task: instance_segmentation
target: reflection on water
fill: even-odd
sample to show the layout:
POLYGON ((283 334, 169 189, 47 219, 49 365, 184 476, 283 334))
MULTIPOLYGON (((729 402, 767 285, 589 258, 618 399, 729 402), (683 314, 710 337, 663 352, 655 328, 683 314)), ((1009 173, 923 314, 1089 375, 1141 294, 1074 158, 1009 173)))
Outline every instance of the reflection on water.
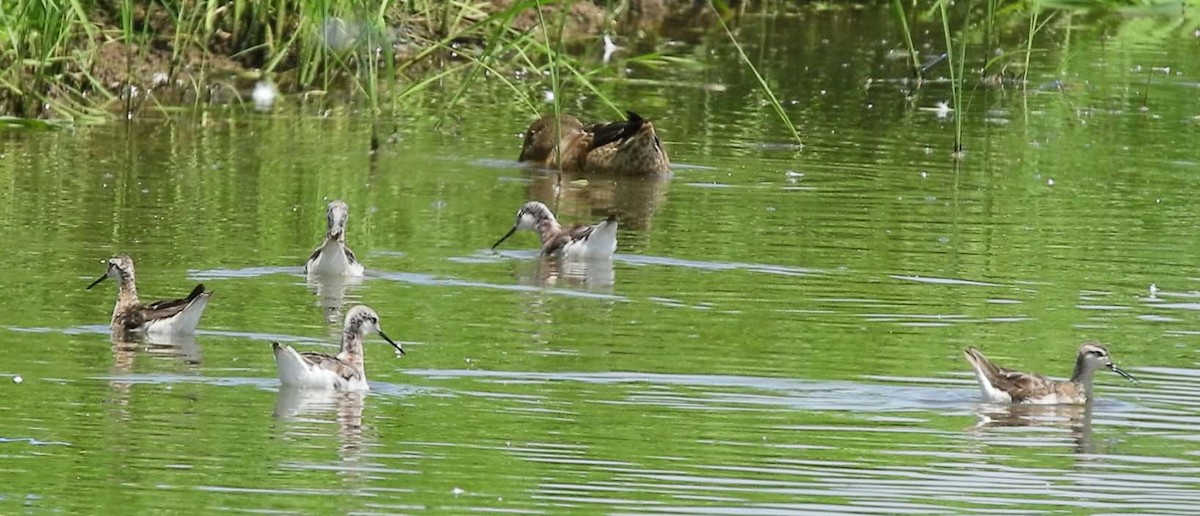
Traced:
POLYGON ((319 460, 292 460, 280 464, 280 468, 313 471, 336 471, 344 485, 356 489, 366 488, 375 468, 363 454, 375 445, 374 434, 364 429, 363 416, 366 397, 363 392, 342 392, 281 387, 277 394, 274 415, 280 421, 284 435, 291 437, 294 442, 308 446, 311 441, 325 442, 336 448, 338 461, 332 464, 319 460), (331 421, 337 428, 329 428, 331 421))
POLYGON ((517 269, 517 281, 522 284, 546 287, 566 287, 583 289, 592 292, 612 294, 615 277, 612 259, 559 259, 547 257, 536 257, 534 260, 522 263, 517 269))
POLYGON ((546 204, 560 220, 574 220, 593 223, 611 215, 617 215, 620 230, 648 231, 652 229, 654 214, 664 206, 670 178, 611 177, 602 175, 575 175, 564 172, 546 172, 533 170, 527 190, 527 199, 540 201, 546 204))
POLYGON ((134 360, 138 353, 144 353, 153 356, 175 358, 190 367, 202 365, 202 352, 194 334, 147 334, 139 332, 124 332, 111 335, 112 350, 114 355, 113 374, 127 374, 133 372, 133 366, 134 360))
POLYGON ((346 462, 358 462, 362 450, 364 393, 358 392, 339 392, 335 391, 285 388, 281 387, 277 394, 274 415, 281 420, 291 422, 307 422, 332 418, 337 425, 336 437, 342 460, 346 462))
POLYGON ((133 392, 133 383, 121 379, 134 373, 139 355, 143 361, 147 359, 163 359, 177 363, 182 363, 186 369, 198 369, 202 364, 201 350, 193 335, 172 335, 146 334, 138 332, 118 332, 111 335, 112 367, 108 370, 112 378, 108 381, 109 393, 106 403, 112 408, 110 412, 116 421, 127 423, 133 418, 129 407, 133 392))
POLYGON ((363 278, 351 276, 314 276, 306 278, 306 285, 314 292, 318 299, 317 305, 321 308, 326 322, 332 324, 340 324, 344 319, 343 305, 345 305, 347 296, 351 294, 351 299, 357 300, 358 296, 353 296, 352 293, 355 287, 362 284, 363 278))
POLYGON ((1036 439, 1047 440, 1047 430, 1059 429, 1066 433, 1073 444, 1075 453, 1090 454, 1096 452, 1092 440, 1092 404, 1066 405, 1008 405, 989 403, 980 403, 976 409, 977 422, 974 428, 976 436, 985 430, 996 430, 1008 428, 1031 428, 1036 439))
POLYGON ((335 414, 338 422, 357 428, 361 428, 361 423, 364 395, 360 392, 345 392, 329 390, 282 388, 277 392, 274 416, 286 420, 301 420, 316 416, 335 414))

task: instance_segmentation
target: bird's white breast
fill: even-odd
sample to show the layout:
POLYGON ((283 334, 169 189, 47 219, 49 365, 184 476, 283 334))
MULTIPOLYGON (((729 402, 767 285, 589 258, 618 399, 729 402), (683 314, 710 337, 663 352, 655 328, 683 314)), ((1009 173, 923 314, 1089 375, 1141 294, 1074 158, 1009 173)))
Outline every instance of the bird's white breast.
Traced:
POLYGON ((350 262, 344 250, 343 245, 335 240, 330 240, 316 257, 309 261, 306 267, 307 275, 340 276, 360 276, 364 273, 362 264, 350 262))

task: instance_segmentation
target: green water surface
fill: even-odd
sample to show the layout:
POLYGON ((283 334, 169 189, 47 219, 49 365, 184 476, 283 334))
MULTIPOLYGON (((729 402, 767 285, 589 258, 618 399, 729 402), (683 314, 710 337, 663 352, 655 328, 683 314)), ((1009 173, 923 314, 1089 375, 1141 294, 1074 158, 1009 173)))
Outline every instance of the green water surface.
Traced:
MULTIPOLYGON (((1200 188, 1200 52, 1193 17, 1058 17, 1039 36, 1027 86, 968 83, 970 104, 941 118, 935 105, 952 97, 944 63, 916 90, 893 52, 904 47, 889 6, 742 19, 739 35, 806 140, 797 147, 720 31, 660 40, 657 49, 695 59, 701 66, 653 68, 615 61, 619 78, 602 82, 607 94, 656 122, 677 169, 668 182, 565 177, 516 165, 521 132, 532 119, 506 86, 481 81, 468 104, 435 131, 431 121, 445 99, 436 89, 382 121, 388 139, 376 156, 369 155, 370 119, 348 107, 332 114, 284 98, 271 114, 224 107, 71 130, 0 133, 0 286, 0 513, 287 512, 316 513, 972 513, 1194 513, 1200 506, 1196 427, 1200 422, 1200 248, 1196 198, 1200 188), (1102 340, 1138 384, 1101 372, 1094 407, 1015 410, 983 404, 960 349, 975 345, 1003 364, 1063 377, 1081 341, 1102 340), (280 392, 269 342, 277 339, 307 350, 335 351, 341 315, 351 303, 368 303, 409 354, 400 358, 373 336, 365 349, 372 390, 366 396, 280 392), (112 343, 107 328, 115 287, 84 290, 114 252, 134 256, 143 299, 178 297, 199 281, 216 291, 195 338, 167 343, 112 343), (579 267, 537 260, 535 235, 524 233, 489 251, 525 200, 543 200, 567 222, 595 222, 614 212, 621 216, 618 254, 611 263, 579 267), (299 268, 323 235, 325 203, 337 197, 351 206, 348 242, 368 268, 361 284, 307 283, 299 268), (964 115, 966 159, 951 160, 954 116, 964 115)), ((586 92, 565 91, 566 108, 590 118, 615 116, 586 92)), ((913 27, 924 53, 941 47, 940 24, 913 27)), ((1018 51, 1026 26, 1003 27, 1001 50, 1018 51)))

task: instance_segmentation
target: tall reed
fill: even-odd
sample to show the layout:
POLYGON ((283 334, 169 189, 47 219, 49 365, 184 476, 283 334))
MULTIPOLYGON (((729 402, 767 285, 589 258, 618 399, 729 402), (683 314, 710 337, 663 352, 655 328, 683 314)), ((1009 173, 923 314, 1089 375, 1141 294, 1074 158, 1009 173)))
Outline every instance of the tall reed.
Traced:
POLYGON ((914 45, 905 10, 901 3, 901 0, 893 0, 892 3, 896 13, 896 17, 901 26, 902 34, 905 40, 910 60, 912 76, 916 79, 920 79, 922 75, 922 68, 919 55, 914 45))
POLYGON ((707 0, 709 7, 714 12, 721 27, 737 51, 741 61, 752 73, 756 79, 761 89, 768 98, 770 104, 776 113, 789 130, 792 137, 799 144, 803 145, 803 140, 798 131, 772 89, 753 63, 746 54, 742 46, 729 28, 713 1, 707 0))
MULTIPOLYGON (((955 128, 954 149, 952 154, 956 159, 960 159, 964 156, 963 139, 963 119, 965 115, 965 109, 963 105, 964 75, 964 64, 966 52, 966 34, 960 34, 961 50, 956 58, 954 50, 947 7, 948 0, 938 0, 938 7, 940 14, 947 52, 948 66, 950 70, 955 128)), ((968 26, 969 8, 963 22, 964 30, 968 26)))

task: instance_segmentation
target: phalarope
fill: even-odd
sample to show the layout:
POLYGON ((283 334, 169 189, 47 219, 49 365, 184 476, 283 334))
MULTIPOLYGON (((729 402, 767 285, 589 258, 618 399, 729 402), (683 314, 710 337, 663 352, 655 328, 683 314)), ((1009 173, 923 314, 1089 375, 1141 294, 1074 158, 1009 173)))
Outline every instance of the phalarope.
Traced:
POLYGON ((1137 381, 1134 377, 1114 364, 1106 348, 1098 343, 1085 343, 1079 349, 1073 374, 1070 379, 1063 381, 1052 380, 1042 375, 1020 372, 998 366, 991 362, 977 349, 970 347, 963 352, 974 370, 984 397, 988 401, 1000 403, 1041 404, 1084 404, 1092 399, 1094 371, 1103 366, 1132 381, 1137 381))
POLYGON ((403 356, 404 352, 401 346, 388 337, 380 328, 377 313, 365 305, 357 305, 349 311, 345 319, 340 352, 336 355, 311 352, 298 352, 290 346, 272 342, 279 378, 283 386, 312 389, 328 389, 354 391, 369 390, 364 365, 363 337, 370 331, 375 331, 403 356))
POLYGON ((114 334, 127 331, 135 331, 164 334, 186 334, 194 332, 213 291, 205 291, 204 284, 197 284, 186 298, 158 301, 148 304, 142 304, 138 298, 133 261, 130 256, 122 254, 107 260, 107 270, 105 274, 94 281, 87 287, 88 291, 110 276, 118 282, 118 295, 112 316, 110 325, 114 334))
POLYGON ((363 272, 363 266, 357 259, 354 254, 345 244, 345 229, 348 217, 348 207, 346 203, 340 200, 335 200, 329 203, 326 214, 327 220, 327 230, 323 244, 314 251, 306 263, 305 268, 306 275, 313 276, 361 276, 363 272))
POLYGON ((628 175, 667 175, 671 174, 669 158, 652 124, 629 110, 627 120, 605 123, 593 123, 586 126, 573 116, 563 115, 556 120, 553 115, 544 116, 531 124, 525 134, 523 146, 517 161, 559 168, 566 171, 628 175))
POLYGON ((578 224, 570 228, 564 228, 547 206, 540 202, 532 201, 526 203, 518 210, 514 226, 499 240, 491 247, 494 249, 518 230, 533 230, 539 234, 542 245, 540 252, 541 256, 550 256, 568 258, 611 258, 616 248, 617 221, 614 215, 595 225, 578 224))

